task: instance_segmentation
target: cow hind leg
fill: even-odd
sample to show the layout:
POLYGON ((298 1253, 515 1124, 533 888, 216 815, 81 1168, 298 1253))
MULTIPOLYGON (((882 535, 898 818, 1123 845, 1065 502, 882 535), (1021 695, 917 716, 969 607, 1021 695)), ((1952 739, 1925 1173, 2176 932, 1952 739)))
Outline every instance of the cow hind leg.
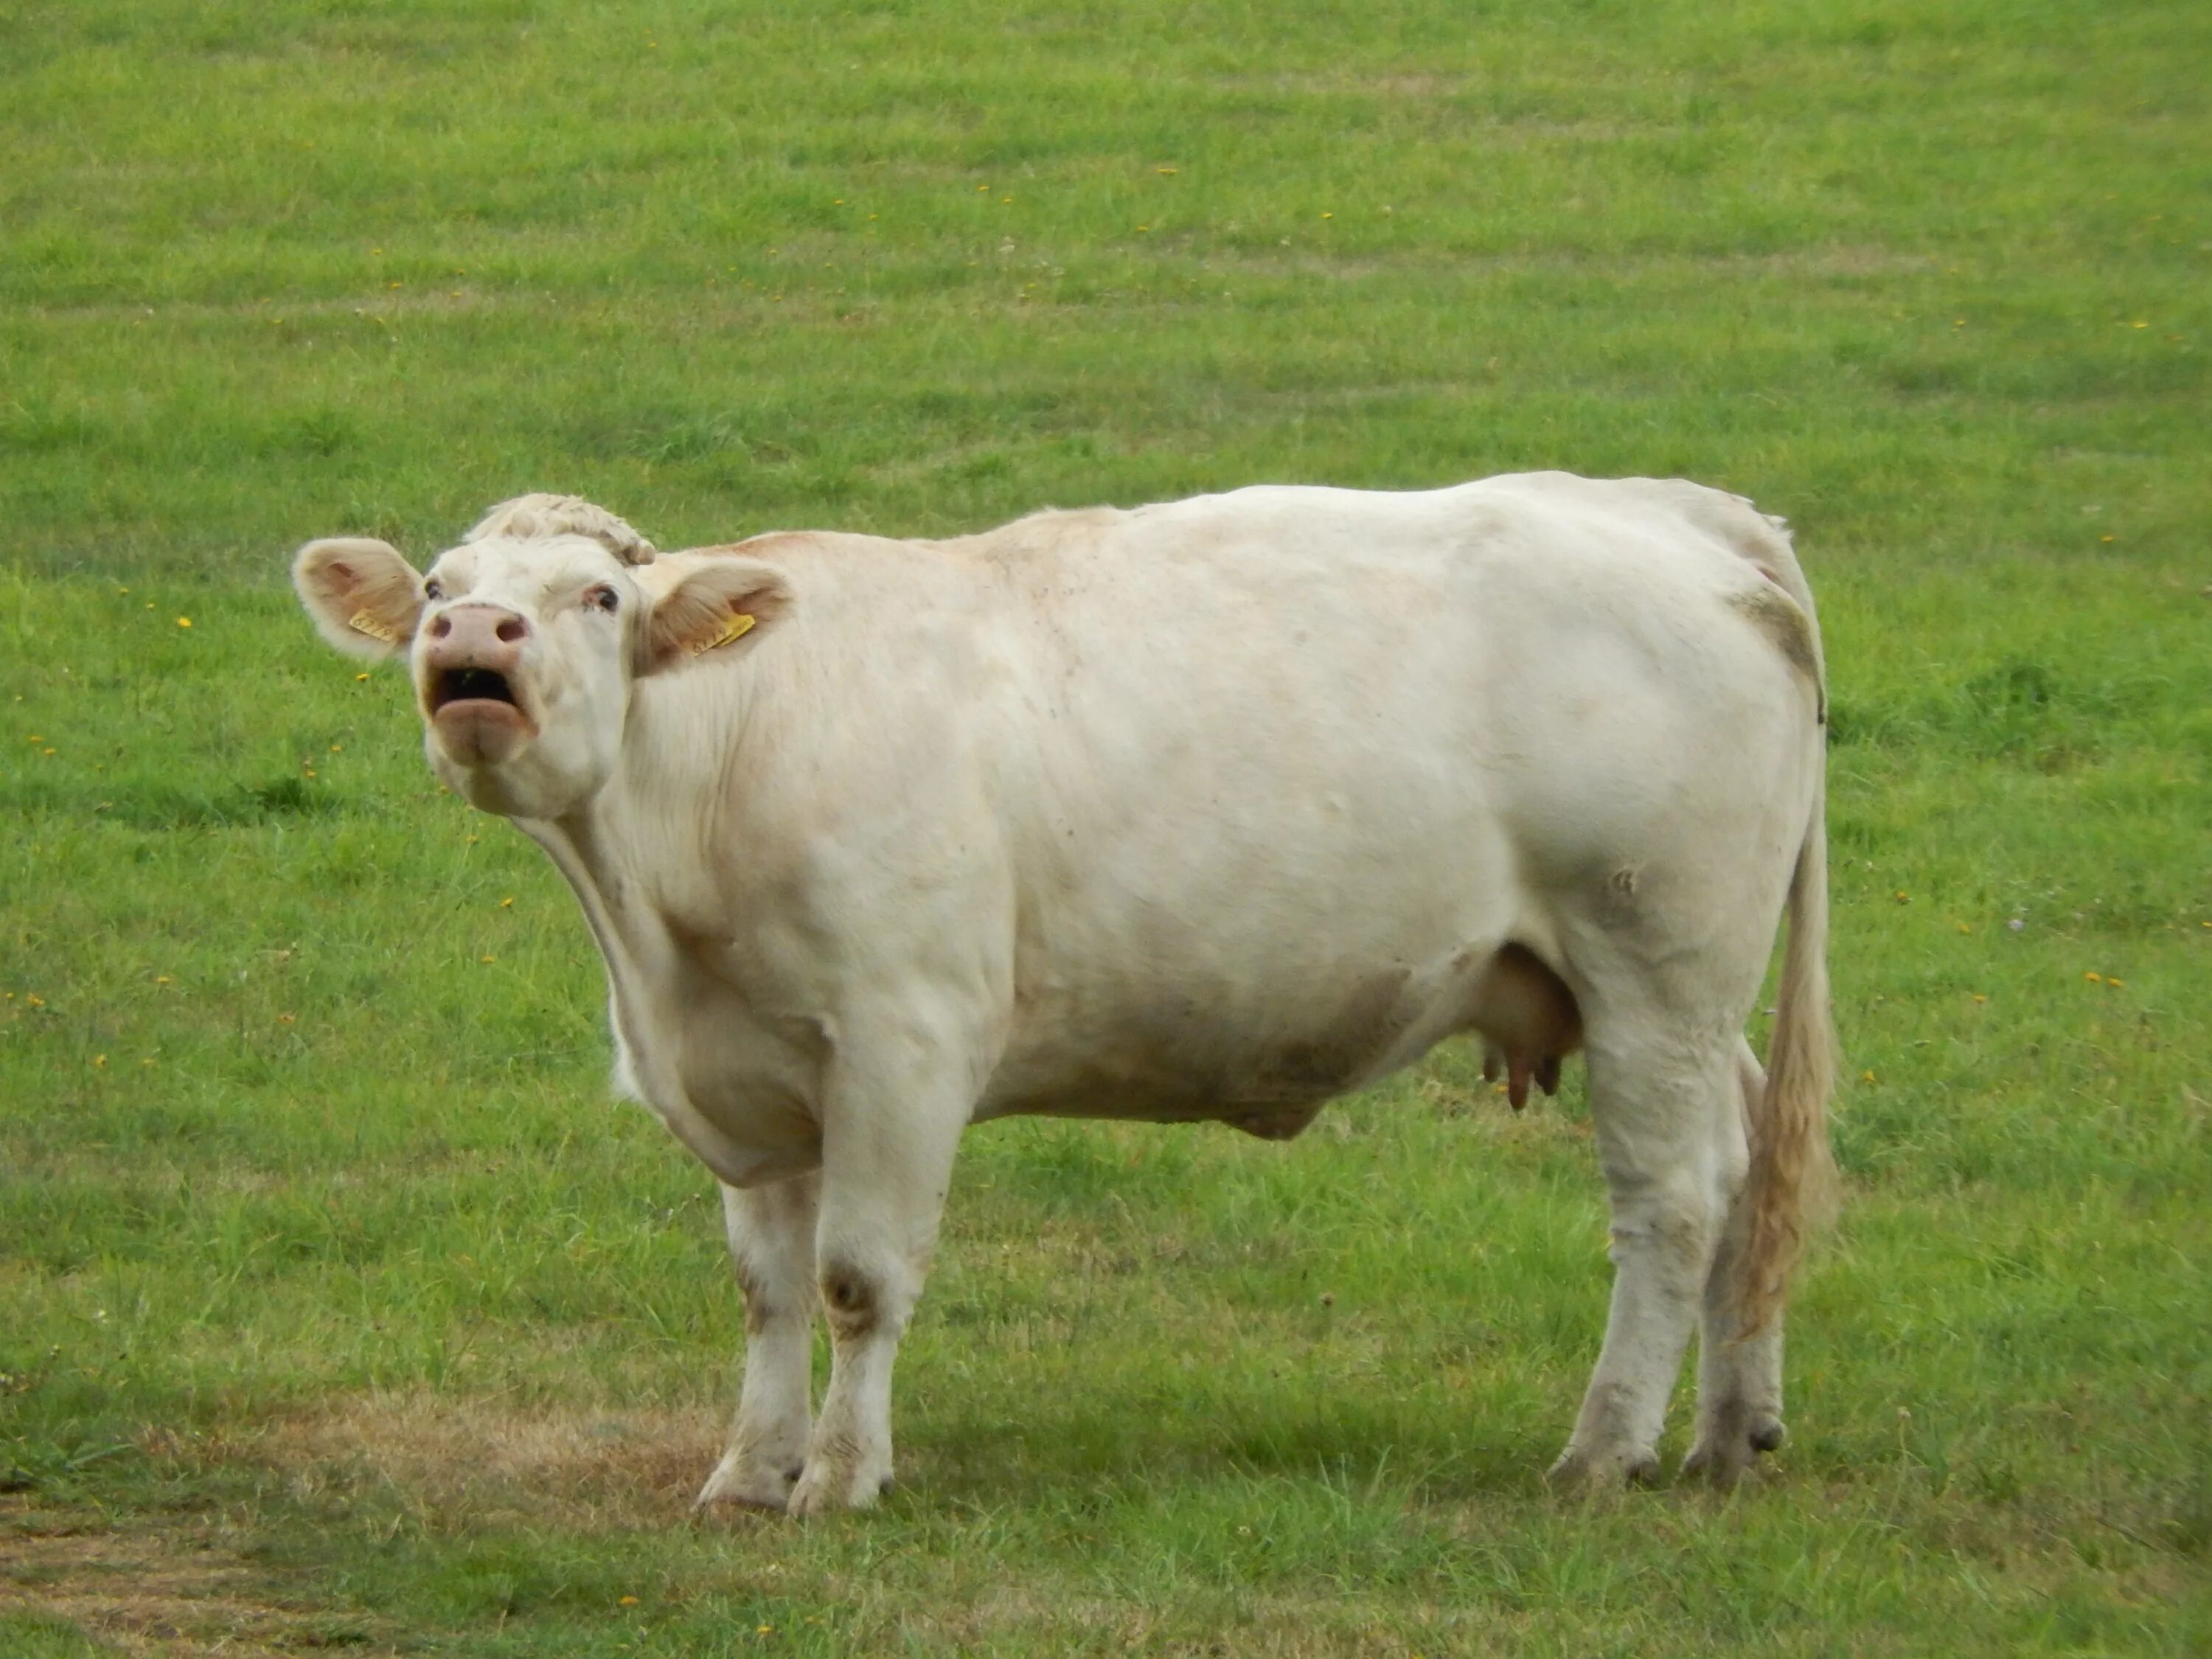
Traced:
POLYGON ((1703 1476, 1723 1488, 1732 1485, 1757 1454, 1778 1449, 1784 1435, 1782 1414, 1783 1347, 1781 1316, 1778 1312, 1756 1335, 1741 1335, 1736 1314, 1749 1228, 1741 1188, 1748 1161, 1747 1121, 1765 1094, 1765 1075, 1747 1042, 1737 1045, 1740 1111, 1719 1124, 1722 1158, 1733 1200, 1705 1291, 1700 1324, 1696 1438, 1683 1472, 1703 1476))
POLYGON ((1609 1194, 1614 1281, 1603 1346, 1568 1444, 1551 1473, 1553 1481, 1599 1489, 1650 1480, 1658 1474, 1657 1444, 1667 1403, 1701 1308, 1728 1211, 1730 1179, 1716 1123, 1739 1112, 1735 1048, 1727 1037, 1698 1034, 1714 1028, 1646 1005, 1628 1012, 1604 1006, 1592 1018, 1588 1049, 1593 1122, 1609 1194))
POLYGON ((802 1473, 810 1431, 811 1354, 815 1304, 815 1236, 817 1218, 819 1176, 810 1174, 748 1189, 721 1188, 732 1261, 744 1298, 747 1335, 741 1395, 726 1453, 697 1498, 700 1507, 723 1503, 780 1510, 785 1508, 802 1473))

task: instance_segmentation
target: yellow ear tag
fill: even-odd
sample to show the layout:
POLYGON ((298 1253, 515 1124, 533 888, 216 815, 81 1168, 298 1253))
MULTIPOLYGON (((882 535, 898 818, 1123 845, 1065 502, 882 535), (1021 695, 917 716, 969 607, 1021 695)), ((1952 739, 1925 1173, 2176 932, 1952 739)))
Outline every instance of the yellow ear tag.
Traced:
POLYGON ((356 612, 348 621, 348 626, 355 631, 388 644, 396 644, 399 637, 396 630, 365 609, 356 612))
POLYGON ((734 611, 726 619, 716 635, 692 648, 692 655, 698 655, 726 644, 742 636, 755 627, 757 620, 752 615, 734 611))

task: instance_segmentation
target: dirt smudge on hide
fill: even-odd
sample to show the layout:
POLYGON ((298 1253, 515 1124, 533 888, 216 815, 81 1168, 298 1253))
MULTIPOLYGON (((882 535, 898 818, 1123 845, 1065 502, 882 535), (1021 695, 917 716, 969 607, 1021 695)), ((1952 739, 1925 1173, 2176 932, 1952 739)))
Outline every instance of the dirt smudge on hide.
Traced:
POLYGON ((1757 586, 1729 594, 1726 603, 1760 630, 1815 693, 1819 720, 1826 722, 1825 686, 1818 649, 1809 617, 1763 569, 1764 580, 1757 586))
POLYGON ((1371 975, 1360 983, 1319 1031, 1285 1042, 1262 1058, 1248 1082, 1235 1091, 1237 1103, 1261 1106, 1321 1101, 1345 1091, 1382 1057, 1403 1033, 1410 1019, 1402 1006, 1403 994, 1413 970, 1401 965, 1371 975))

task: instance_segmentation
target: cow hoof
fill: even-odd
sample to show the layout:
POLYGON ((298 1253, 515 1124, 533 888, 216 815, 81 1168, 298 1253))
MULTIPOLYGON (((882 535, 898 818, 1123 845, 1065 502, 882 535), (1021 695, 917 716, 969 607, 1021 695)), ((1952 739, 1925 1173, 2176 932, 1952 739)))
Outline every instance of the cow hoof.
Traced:
POLYGON ((725 1456, 700 1492, 693 1506, 699 1511, 726 1505, 775 1512, 786 1511, 802 1471, 798 1466, 784 1470, 755 1462, 741 1462, 735 1452, 725 1456))
POLYGON ((791 1492, 787 1512, 801 1517, 828 1514, 842 1510, 863 1510, 872 1506, 880 1496, 890 1490, 893 1477, 887 1469, 852 1471, 841 1476, 811 1465, 791 1492))
POLYGON ((1570 1447, 1553 1465, 1546 1478, 1553 1487, 1595 1494, 1654 1484, 1660 1474, 1660 1462, 1654 1449, 1627 1448, 1610 1449, 1570 1447))
POLYGON ((1763 1413, 1753 1416, 1736 1415, 1704 1429, 1682 1467, 1684 1476, 1701 1479, 1723 1492, 1733 1486, 1759 1454, 1775 1451, 1784 1445, 1787 1434, 1779 1419, 1763 1413))

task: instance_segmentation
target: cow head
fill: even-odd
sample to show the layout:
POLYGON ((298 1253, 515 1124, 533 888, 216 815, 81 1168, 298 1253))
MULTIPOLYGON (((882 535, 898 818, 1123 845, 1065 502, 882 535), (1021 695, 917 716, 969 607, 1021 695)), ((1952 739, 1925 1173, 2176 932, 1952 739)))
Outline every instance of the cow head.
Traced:
POLYGON ((520 817, 557 818, 596 793, 614 772, 635 680, 683 665, 704 653, 746 650, 790 605, 789 590, 775 568, 741 556, 711 560, 671 583, 641 581, 638 568, 653 561, 654 548, 621 519, 578 498, 535 495, 501 505, 420 576, 389 544, 363 538, 318 540, 301 548, 292 567, 295 591, 325 639, 341 652, 376 660, 404 653, 409 659, 431 766, 450 787, 481 809, 520 817))

